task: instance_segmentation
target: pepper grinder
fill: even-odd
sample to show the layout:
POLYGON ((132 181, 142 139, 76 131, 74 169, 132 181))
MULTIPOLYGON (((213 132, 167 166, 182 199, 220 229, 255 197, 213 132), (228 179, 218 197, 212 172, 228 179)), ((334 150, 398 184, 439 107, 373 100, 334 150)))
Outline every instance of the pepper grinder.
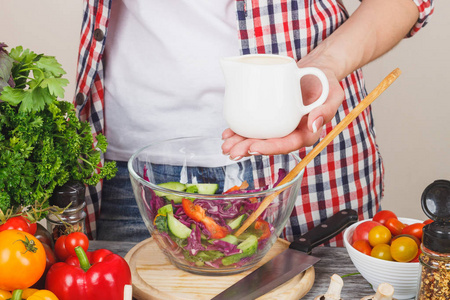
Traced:
POLYGON ((83 183, 76 181, 70 181, 63 185, 56 187, 49 201, 50 205, 55 206, 61 209, 68 208, 63 211, 63 213, 58 214, 57 210, 52 210, 47 216, 47 227, 55 242, 59 236, 66 234, 69 232, 81 232, 85 233, 85 222, 86 214, 84 210, 86 205, 85 198, 85 186, 83 183))
POLYGON ((416 300, 431 300, 450 299, 450 181, 444 180, 436 180, 423 191, 421 202, 423 211, 433 222, 423 227, 423 235, 421 248, 422 252, 419 257, 421 268, 419 287, 416 300))

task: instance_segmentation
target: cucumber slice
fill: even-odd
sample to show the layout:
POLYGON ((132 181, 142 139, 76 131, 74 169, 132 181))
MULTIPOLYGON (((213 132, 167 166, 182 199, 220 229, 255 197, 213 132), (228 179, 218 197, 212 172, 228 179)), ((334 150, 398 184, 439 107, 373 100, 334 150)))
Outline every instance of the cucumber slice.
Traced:
POLYGON ((163 216, 165 216, 170 213, 173 213, 173 208, 171 204, 169 204, 164 206, 160 208, 159 208, 157 213, 163 216))
POLYGON ((226 242, 227 242, 231 244, 237 245, 239 243, 239 239, 236 236, 232 235, 229 235, 225 236, 226 237, 219 239, 226 242))
MULTIPOLYGON (((177 191, 185 191, 186 189, 186 185, 178 182, 168 182, 164 183, 158 184, 158 186, 169 189, 177 191)), ((170 201, 174 201, 176 203, 181 203, 183 197, 163 192, 155 191, 156 196, 164 197, 168 200, 170 201)))
POLYGON ((227 223, 229 227, 233 230, 234 230, 240 227, 243 221, 246 217, 246 215, 244 214, 241 215, 232 220, 228 223, 227 223))
POLYGON ((255 253, 256 253, 258 245, 258 240, 256 236, 252 235, 250 235, 250 236, 236 247, 241 250, 242 250, 242 253, 240 253, 228 256, 223 258, 221 263, 225 266, 231 265, 231 264, 239 262, 242 258, 251 256, 255 253))
POLYGON ((186 184, 187 189, 190 189, 194 191, 197 190, 196 192, 200 194, 215 194, 218 189, 218 184, 206 183, 200 183, 196 184, 186 184))
POLYGON ((175 236, 179 238, 184 239, 188 238, 190 235, 192 230, 188 227, 175 218, 171 212, 167 216, 167 220, 169 231, 175 236))

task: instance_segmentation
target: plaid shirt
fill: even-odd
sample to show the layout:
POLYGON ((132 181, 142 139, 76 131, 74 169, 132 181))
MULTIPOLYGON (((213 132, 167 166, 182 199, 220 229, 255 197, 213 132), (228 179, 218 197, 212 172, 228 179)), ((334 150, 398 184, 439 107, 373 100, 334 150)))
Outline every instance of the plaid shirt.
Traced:
MULTIPOLYGON (((383 166, 376 142, 371 109, 370 106, 351 124, 306 168, 301 189, 301 193, 283 234, 288 239, 305 232, 336 212, 345 208, 352 208, 358 211, 360 219, 372 217, 379 207, 383 192, 383 166)), ((348 18, 348 14, 340 0, 305 1, 285 0, 236 0, 238 35, 242 54, 271 53, 287 55, 299 60, 307 54, 344 22, 348 18)), ((102 57, 107 34, 110 9, 112 0, 84 0, 84 11, 78 61, 76 95, 74 100, 80 120, 90 122, 94 136, 104 132, 104 87, 102 57)), ((325 135, 367 95, 361 70, 356 70, 340 82, 346 96, 334 119, 325 126, 325 135)), ((96 230, 96 219, 100 213, 101 191, 101 182, 98 186, 87 188, 87 230, 91 238, 95 238, 96 230)), ((409 34, 410 37, 426 24, 433 11, 433 0, 413 0, 421 15, 409 34)), ((342 236, 329 241, 331 245, 342 245, 342 236)), ((299 150, 300 157, 304 157, 311 147, 299 150)))

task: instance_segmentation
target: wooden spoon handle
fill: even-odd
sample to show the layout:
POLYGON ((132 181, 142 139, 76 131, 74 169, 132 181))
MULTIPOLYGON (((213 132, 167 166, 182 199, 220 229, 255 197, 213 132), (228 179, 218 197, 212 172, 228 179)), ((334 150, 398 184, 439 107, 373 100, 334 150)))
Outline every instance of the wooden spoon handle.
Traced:
MULTIPOLYGON (((374 90, 370 93, 339 123, 296 165, 285 177, 278 185, 282 185, 294 179, 306 166, 310 162, 339 134, 362 112, 380 95, 400 76, 401 72, 398 67, 387 76, 383 80, 374 90)), ((282 190, 275 192, 263 199, 257 210, 253 212, 240 228, 236 231, 235 236, 238 236, 244 232, 263 212, 282 190)))

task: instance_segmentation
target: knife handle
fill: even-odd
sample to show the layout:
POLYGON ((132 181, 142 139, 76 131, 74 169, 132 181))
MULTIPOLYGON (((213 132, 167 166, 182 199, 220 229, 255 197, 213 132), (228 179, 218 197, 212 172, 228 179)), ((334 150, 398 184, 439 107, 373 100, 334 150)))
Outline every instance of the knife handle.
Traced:
POLYGON ((358 220, 358 216, 356 211, 351 209, 344 209, 330 217, 320 224, 304 234, 290 244, 289 248, 301 251, 310 254, 313 248, 322 244, 335 236, 341 232, 350 225, 356 223, 358 220))

